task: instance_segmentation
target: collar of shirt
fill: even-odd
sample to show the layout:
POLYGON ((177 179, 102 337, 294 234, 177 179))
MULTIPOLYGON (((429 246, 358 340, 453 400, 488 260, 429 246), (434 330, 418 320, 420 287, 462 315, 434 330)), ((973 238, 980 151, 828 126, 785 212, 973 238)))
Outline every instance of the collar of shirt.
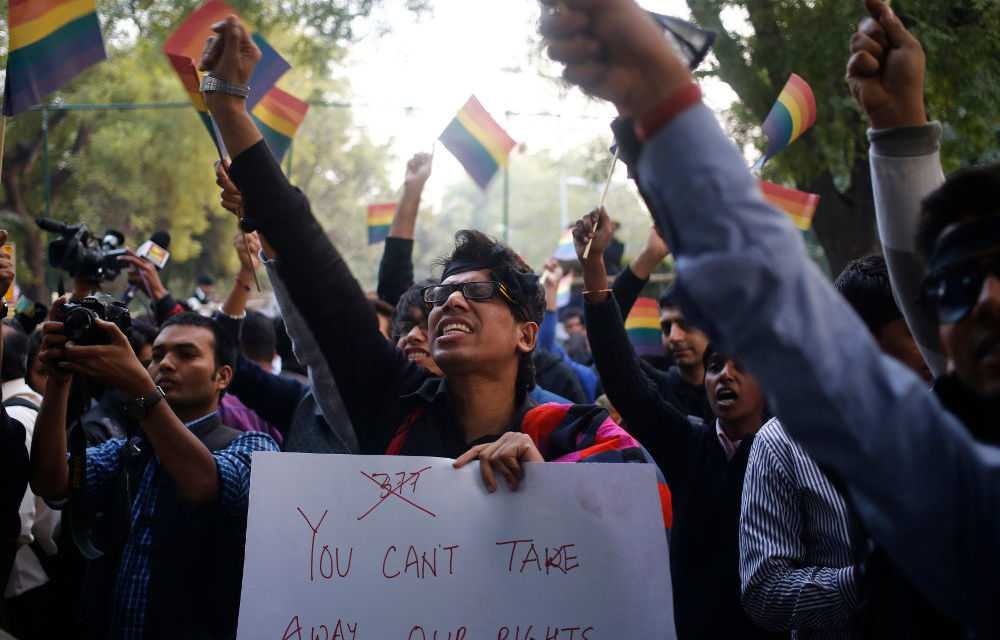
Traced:
POLYGON ((185 423, 185 426, 190 429, 209 419, 218 415, 216 410, 212 412, 194 420, 189 422, 185 423))
POLYGON ((37 405, 41 403, 42 396, 33 390, 26 382, 24 378, 10 380, 2 383, 2 395, 3 399, 11 399, 15 397, 23 397, 37 405))
POLYGON ((730 440, 721 428, 718 418, 715 423, 716 429, 716 433, 719 441, 727 458, 727 461, 731 460, 740 446, 743 440, 730 440))

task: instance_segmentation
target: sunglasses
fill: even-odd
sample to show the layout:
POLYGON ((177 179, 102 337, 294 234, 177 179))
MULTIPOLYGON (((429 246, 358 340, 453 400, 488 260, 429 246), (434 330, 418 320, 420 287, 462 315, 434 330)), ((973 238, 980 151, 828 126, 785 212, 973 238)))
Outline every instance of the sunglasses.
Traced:
POLYGON ((1000 251, 980 259, 967 260, 946 266, 928 275, 922 283, 919 300, 928 313, 936 317, 940 324, 952 324, 967 315, 979 298, 985 278, 989 275, 1000 277, 1000 251))
POLYGON ((468 300, 483 300, 488 299, 498 294, 504 298, 511 304, 516 306, 517 302, 513 299, 508 290, 502 283, 494 281, 478 281, 474 282, 432 285, 422 289, 424 302, 430 306, 437 306, 442 304, 456 291, 461 291, 464 298, 468 300))

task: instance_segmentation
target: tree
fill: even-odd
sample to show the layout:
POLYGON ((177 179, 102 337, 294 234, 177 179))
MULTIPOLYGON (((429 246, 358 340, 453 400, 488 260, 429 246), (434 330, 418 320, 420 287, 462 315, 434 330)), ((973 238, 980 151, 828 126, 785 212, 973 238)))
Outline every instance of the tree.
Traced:
MULTIPOLYGON (((71 223, 86 221, 98 233, 109 227, 123 231, 132 247, 145 240, 154 229, 167 229, 172 235, 170 285, 189 286, 200 272, 219 274, 234 267, 235 257, 229 247, 235 221, 219 207, 212 166, 215 150, 193 109, 186 105, 180 110, 48 111, 52 217, 71 223)), ((164 39, 199 1, 185 0, 176 3, 114 0, 99 7, 109 60, 88 69, 46 101, 50 105, 171 102, 188 100, 160 48, 164 39)), ((344 100, 350 89, 331 80, 331 59, 337 59, 350 44, 352 22, 385 0, 360 0, 344 3, 297 0, 276 4, 231 1, 295 66, 279 83, 301 98, 344 100)), ((18 281, 34 299, 46 299, 46 236, 34 225, 34 218, 44 214, 41 114, 28 111, 9 122, 2 177, 4 198, 0 205, 18 248, 18 281)), ((361 184, 379 183, 386 150, 373 147, 361 131, 351 130, 350 110, 340 109, 337 116, 315 107, 306 118, 294 150, 298 175, 317 188, 329 174, 361 184)), ((422 10, 423 1, 404 0, 407 9, 422 10)), ((347 211, 347 203, 338 201, 336 210, 347 211)), ((0 20, 0 33, 8 32, 0 20)))
MULTIPOLYGON (((865 119, 851 97, 843 79, 848 53, 848 41, 864 11, 862 3, 837 0, 686 0, 696 23, 718 32, 713 59, 699 74, 718 77, 735 91, 741 100, 730 109, 730 131, 740 145, 754 144, 761 154, 766 144, 759 127, 792 71, 809 82, 816 96, 818 116, 812 129, 770 161, 763 170, 764 179, 792 184, 822 197, 813 224, 835 275, 851 259, 877 248, 869 169, 866 154, 865 119), (722 12, 740 12, 746 20, 747 31, 727 30, 723 25, 722 12)), ((1000 104, 1000 4, 989 0, 897 0, 892 7, 924 46, 928 57, 927 102, 929 118, 937 118, 949 126, 942 148, 942 160, 948 170, 990 157, 1000 145, 1000 134, 994 116, 1000 104)))

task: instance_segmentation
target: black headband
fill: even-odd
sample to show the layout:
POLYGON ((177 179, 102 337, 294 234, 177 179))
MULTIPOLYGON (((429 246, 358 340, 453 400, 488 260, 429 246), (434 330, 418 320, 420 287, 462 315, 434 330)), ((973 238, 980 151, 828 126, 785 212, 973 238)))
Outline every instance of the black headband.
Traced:
POLYGON ((974 258, 1000 249, 1000 216, 990 216, 977 220, 961 224, 944 234, 937 243, 928 261, 928 273, 935 273, 955 263, 974 258))
POLYGON ((487 270, 495 274, 499 282, 503 284, 512 298, 526 311, 529 318, 536 322, 540 322, 541 318, 536 317, 533 301, 537 298, 539 277, 536 273, 520 271, 505 263, 507 252, 499 245, 493 247, 486 259, 461 259, 452 261, 444 270, 441 277, 442 281, 450 276, 471 271, 487 270))

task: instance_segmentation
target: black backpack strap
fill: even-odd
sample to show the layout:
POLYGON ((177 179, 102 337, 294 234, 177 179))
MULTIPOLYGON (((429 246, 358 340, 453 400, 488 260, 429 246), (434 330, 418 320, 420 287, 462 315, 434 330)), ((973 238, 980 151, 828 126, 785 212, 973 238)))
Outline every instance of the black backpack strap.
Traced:
POLYGON ((5 408, 16 407, 22 407, 31 409, 37 412, 40 407, 34 403, 24 398, 19 397, 15 397, 6 400, 2 403, 5 408))

